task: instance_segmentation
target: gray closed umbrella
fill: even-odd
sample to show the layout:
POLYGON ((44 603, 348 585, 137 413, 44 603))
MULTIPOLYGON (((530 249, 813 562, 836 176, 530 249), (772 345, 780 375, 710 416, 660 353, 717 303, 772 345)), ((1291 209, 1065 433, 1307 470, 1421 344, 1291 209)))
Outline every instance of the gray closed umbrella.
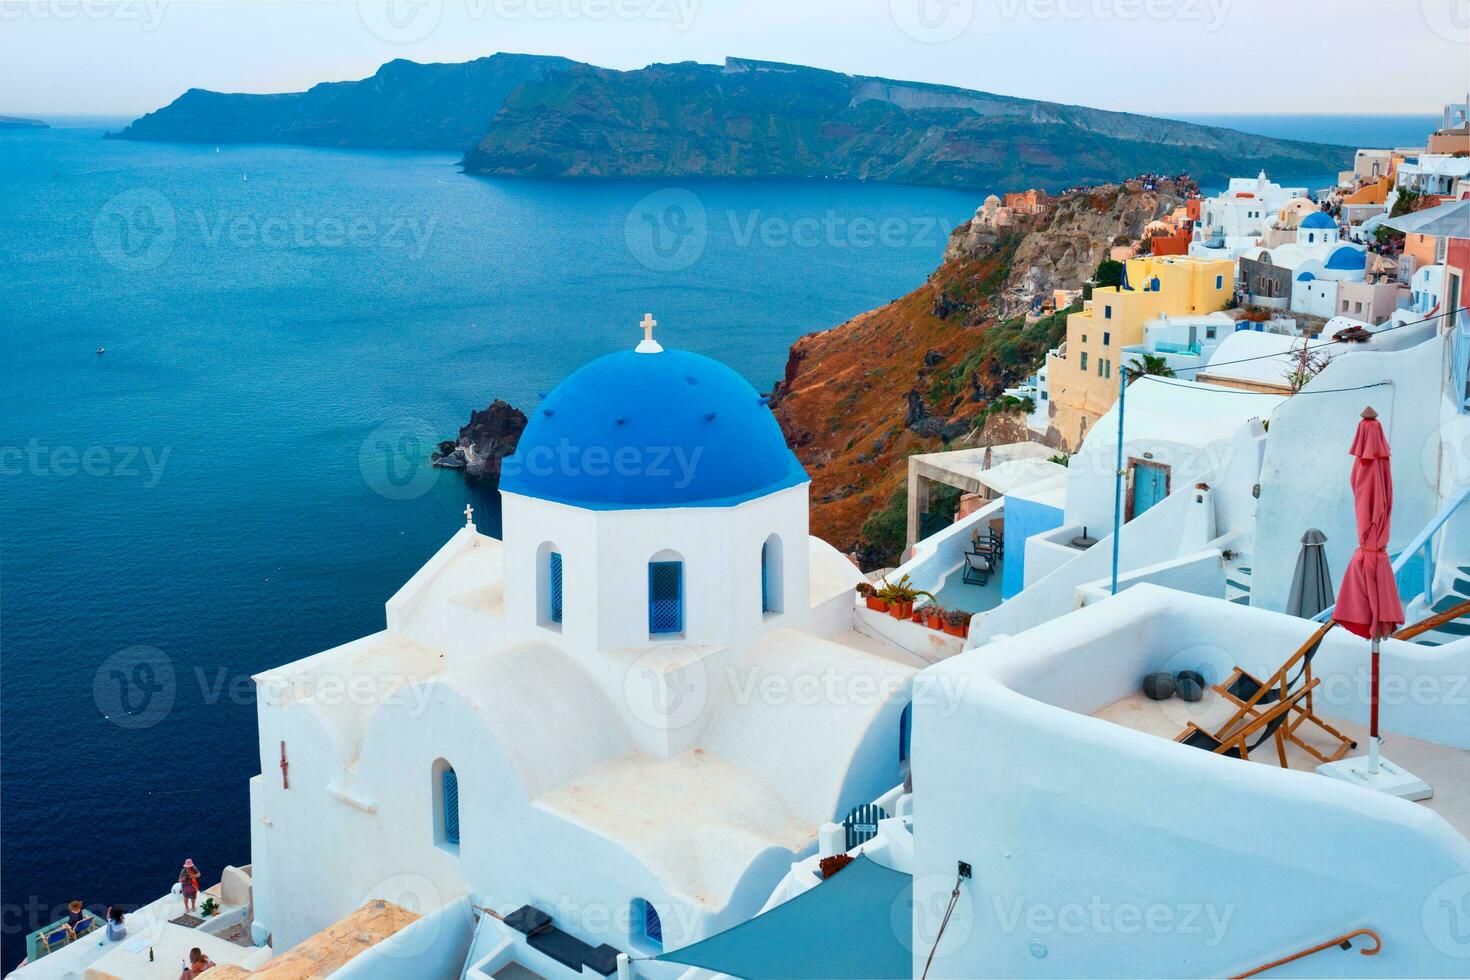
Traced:
POLYGON ((1332 579, 1327 563, 1324 546, 1327 537, 1318 529, 1308 529, 1301 538, 1302 548, 1299 555, 1285 612, 1309 620, 1334 603, 1332 579))

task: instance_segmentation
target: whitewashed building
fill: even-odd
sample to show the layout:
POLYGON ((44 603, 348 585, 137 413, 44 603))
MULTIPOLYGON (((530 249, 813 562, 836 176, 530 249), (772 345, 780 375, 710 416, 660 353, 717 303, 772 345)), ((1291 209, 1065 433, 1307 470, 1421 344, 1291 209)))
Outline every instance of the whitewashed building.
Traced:
POLYGON ((755 915, 792 861, 814 850, 819 826, 878 796, 901 778, 901 715, 918 658, 852 630, 856 566, 808 532, 808 481, 762 397, 733 371, 704 356, 663 348, 648 334, 638 348, 596 359, 563 381, 533 414, 502 475, 504 541, 492 540, 468 522, 387 602, 385 629, 257 676, 261 775, 250 780, 256 938, 281 951, 377 896, 436 910, 460 896, 504 916, 527 905, 546 914, 560 937, 559 953, 508 927, 497 955, 547 977, 610 972, 615 954, 652 955, 719 931, 755 915))
POLYGON ((1258 245, 1269 223, 1276 218, 1280 208, 1293 198, 1308 198, 1308 190, 1303 187, 1284 187, 1267 179, 1265 172, 1261 171, 1256 178, 1232 178, 1224 191, 1203 201, 1201 207, 1201 218, 1195 227, 1188 254, 1195 257, 1234 259, 1244 250, 1258 245))

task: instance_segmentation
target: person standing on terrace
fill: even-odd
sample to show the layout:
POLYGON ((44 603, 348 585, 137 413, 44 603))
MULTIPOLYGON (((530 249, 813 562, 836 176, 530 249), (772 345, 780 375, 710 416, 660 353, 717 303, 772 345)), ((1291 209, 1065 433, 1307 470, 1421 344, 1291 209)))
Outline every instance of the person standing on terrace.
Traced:
POLYGON ((200 873, 191 858, 186 858, 178 879, 181 889, 185 912, 190 913, 194 912, 199 890, 200 873))

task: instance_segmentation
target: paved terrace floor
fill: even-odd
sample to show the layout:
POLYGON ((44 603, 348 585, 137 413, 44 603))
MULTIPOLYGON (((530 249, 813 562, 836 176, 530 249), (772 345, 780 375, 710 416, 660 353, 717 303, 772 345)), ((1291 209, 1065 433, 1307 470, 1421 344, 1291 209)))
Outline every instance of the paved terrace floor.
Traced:
MULTIPOLYGON (((1421 778, 1432 787, 1435 796, 1421 803, 1440 815, 1460 833, 1470 839, 1470 751, 1454 748, 1390 733, 1384 736, 1383 755, 1421 778)), ((1096 712, 1094 716, 1132 729, 1173 740, 1190 720, 1210 730, 1229 719, 1234 707, 1216 695, 1191 704, 1176 698, 1155 702, 1138 691, 1096 712)), ((1367 732, 1364 726, 1326 716, 1327 722, 1358 743, 1359 749, 1349 751, 1350 757, 1366 753, 1367 732)), ((1316 726, 1307 722, 1296 731, 1300 738, 1326 755, 1336 744, 1316 726)), ((1318 761, 1294 743, 1287 742, 1287 759, 1291 769, 1313 772, 1318 761)), ((1251 763, 1279 766, 1274 740, 1269 741, 1251 754, 1251 763)))

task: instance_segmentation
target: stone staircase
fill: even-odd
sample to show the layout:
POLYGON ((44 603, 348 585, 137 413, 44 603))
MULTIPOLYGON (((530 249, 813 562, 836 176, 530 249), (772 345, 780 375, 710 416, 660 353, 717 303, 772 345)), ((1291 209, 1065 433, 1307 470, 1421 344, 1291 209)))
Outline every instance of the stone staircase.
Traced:
MULTIPOLYGON (((1470 614, 1462 616, 1416 638, 1415 642, 1430 646, 1436 646, 1470 637, 1470 614)), ((1436 602, 1432 608, 1433 613, 1443 612, 1470 599, 1470 565, 1463 565, 1458 568, 1458 575, 1452 585, 1452 590, 1436 602)))

